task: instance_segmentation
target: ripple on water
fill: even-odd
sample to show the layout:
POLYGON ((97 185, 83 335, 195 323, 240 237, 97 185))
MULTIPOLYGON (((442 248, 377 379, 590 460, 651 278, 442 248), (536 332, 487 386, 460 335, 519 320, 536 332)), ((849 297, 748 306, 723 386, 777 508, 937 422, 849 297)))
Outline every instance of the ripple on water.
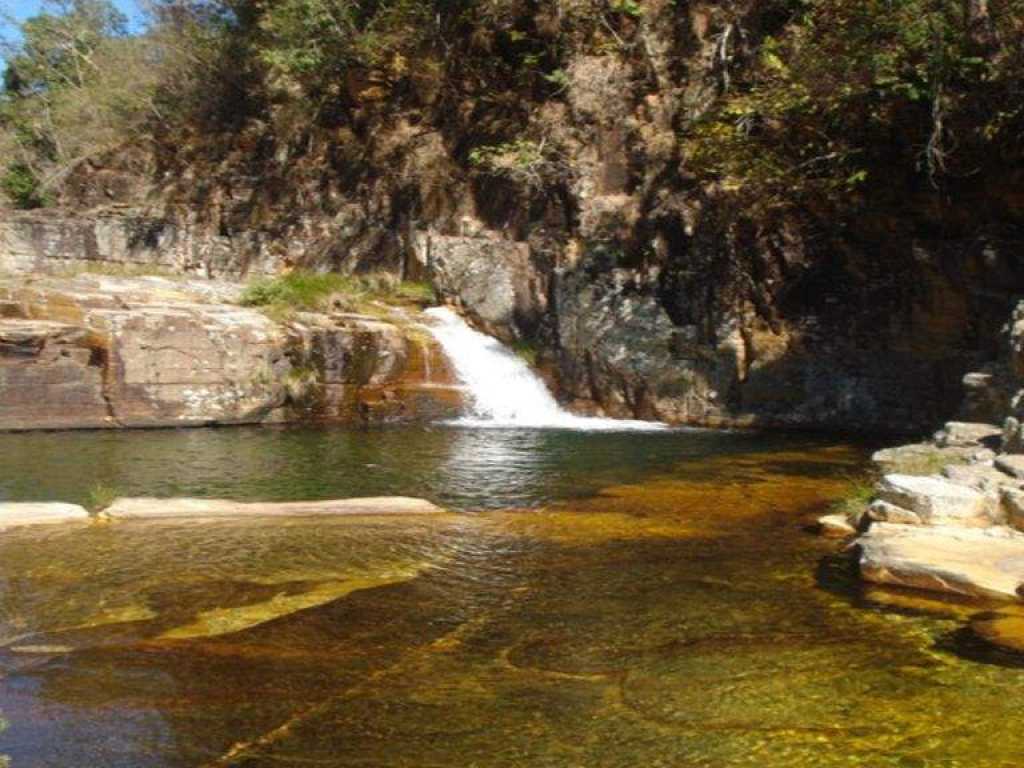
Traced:
MULTIPOLYGON (((800 522, 841 493, 864 453, 847 447, 733 435, 568 435, 441 430, 353 433, 238 431, 79 438, 81 468, 47 439, 17 444, 37 452, 14 458, 22 479, 0 481, 4 494, 24 494, 33 482, 75 498, 94 478, 192 493, 247 498, 310 498, 388 492, 427 496, 474 513, 429 519, 224 521, 200 525, 131 521, 81 530, 27 529, 4 534, 0 548, 0 709, 13 723, 0 745, 21 766, 402 766, 754 766, 758 768, 1017 767, 1024 750, 1024 671, 964 660, 945 643, 964 616, 936 601, 870 592, 861 599, 841 577, 819 588, 815 567, 832 545, 803 535, 800 522)), ((0 458, 14 456, 13 444, 0 437, 0 458)))

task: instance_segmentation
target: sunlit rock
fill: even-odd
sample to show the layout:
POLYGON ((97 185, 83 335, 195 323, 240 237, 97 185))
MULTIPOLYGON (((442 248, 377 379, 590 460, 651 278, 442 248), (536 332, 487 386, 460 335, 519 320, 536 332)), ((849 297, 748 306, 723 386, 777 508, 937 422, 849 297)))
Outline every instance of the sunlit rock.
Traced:
POLYGON ((82 507, 74 504, 41 502, 0 502, 0 531, 14 527, 28 525, 55 524, 88 521, 90 517, 87 511, 82 507))
POLYGON ((973 446, 998 447, 1002 436, 1002 427, 985 423, 963 422, 952 421, 946 423, 942 429, 934 435, 934 443, 940 448, 973 446))
POLYGON ((947 526, 911 526, 877 523, 856 541, 860 551, 860 570, 864 579, 874 582, 964 595, 1015 598, 1024 579, 1024 534, 1002 527, 975 529, 947 526))
POLYGON ((855 535, 857 531, 844 514, 830 514, 819 517, 817 521, 818 532, 823 536, 839 538, 855 535))
POLYGON ((912 511, 880 499, 871 503, 868 508, 866 514, 869 519, 876 522, 886 522, 895 524, 914 525, 920 525, 922 521, 919 515, 912 511))
POLYGON ((931 525, 955 524, 971 526, 986 526, 992 523, 992 503, 984 494, 972 489, 935 476, 920 476, 896 474, 885 475, 878 487, 878 495, 881 500, 916 513, 922 522, 931 525))
POLYGON ((140 497, 116 499, 104 512, 105 516, 116 519, 159 518, 189 518, 206 519, 281 516, 294 516, 423 515, 442 514, 446 511, 426 500, 407 497, 375 497, 319 501, 283 502, 241 502, 217 499, 175 498, 162 499, 140 497))

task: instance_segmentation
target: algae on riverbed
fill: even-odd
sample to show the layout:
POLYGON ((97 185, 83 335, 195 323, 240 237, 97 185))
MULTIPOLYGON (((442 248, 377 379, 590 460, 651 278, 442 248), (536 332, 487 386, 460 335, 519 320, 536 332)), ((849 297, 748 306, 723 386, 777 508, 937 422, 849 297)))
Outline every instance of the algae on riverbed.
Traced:
MULTIPOLYGON (((4 747, 19 765, 142 767, 324 765, 632 768, 636 765, 773 768, 1016 767, 1023 744, 1024 671, 973 661, 953 654, 960 617, 909 602, 883 606, 875 590, 863 597, 829 543, 805 534, 801 527, 844 491, 846 475, 860 467, 865 453, 854 447, 784 441, 774 447, 751 436, 632 436, 614 446, 634 464, 590 462, 602 486, 591 493, 573 464, 589 448, 581 436, 510 439, 495 434, 486 458, 477 439, 462 447, 449 445, 458 461, 440 462, 430 450, 431 486, 448 481, 453 489, 484 487, 517 511, 479 512, 428 519, 224 521, 199 525, 134 521, 76 531, 16 530, 0 542, 0 621, 5 636, 28 635, 0 649, 0 705, 14 723, 4 747), (704 456, 685 452, 703 439, 704 456), (11 645, 41 651, 15 654, 11 645)), ((305 467, 334 496, 343 482, 365 482, 368 470, 361 464, 346 475, 323 462, 305 467)), ((404 434, 406 471, 416 473, 416 440, 437 438, 404 434)), ((277 476, 295 479, 299 470, 278 455, 277 476)))

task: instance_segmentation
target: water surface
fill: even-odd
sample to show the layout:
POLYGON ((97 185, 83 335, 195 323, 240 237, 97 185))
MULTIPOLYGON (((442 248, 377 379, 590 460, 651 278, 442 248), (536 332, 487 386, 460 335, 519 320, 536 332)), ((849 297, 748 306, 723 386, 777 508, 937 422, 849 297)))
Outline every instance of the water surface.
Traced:
POLYGON ((0 435, 0 498, 83 500, 96 480, 136 493, 291 499, 397 493, 425 496, 458 512, 436 518, 132 523, 12 531, 0 538, 0 713, 11 722, 0 743, 15 767, 328 766, 666 766, 1019 768, 1024 750, 1024 671, 958 655, 952 636, 959 623, 926 610, 889 609, 858 591, 832 543, 807 535, 802 525, 847 489, 847 478, 864 468, 864 449, 836 441, 715 433, 596 434, 592 433, 440 429, 357 432, 311 429, 0 435))

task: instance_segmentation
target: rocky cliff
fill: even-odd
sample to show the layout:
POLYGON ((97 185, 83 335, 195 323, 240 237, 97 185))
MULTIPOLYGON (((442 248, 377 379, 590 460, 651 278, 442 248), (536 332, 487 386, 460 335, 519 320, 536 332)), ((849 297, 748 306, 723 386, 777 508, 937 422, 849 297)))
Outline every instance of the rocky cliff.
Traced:
MULTIPOLYGON (((352 272, 385 269, 404 277, 425 278, 483 329, 504 339, 533 346, 562 398, 580 410, 674 422, 902 431, 930 428, 955 413, 964 395, 963 377, 997 358, 1000 332, 1023 285, 1019 157, 984 157, 970 174, 940 185, 924 171, 899 175, 886 169, 907 139, 894 127, 886 152, 865 161, 844 195, 770 200, 701 167, 691 141, 696 125, 745 92, 744 77, 765 65, 767 41, 782 40, 803 22, 776 3, 647 2, 606 12, 592 23, 543 5, 513 4, 493 30, 445 42, 465 55, 444 57, 445 87, 430 79, 428 64, 349 77, 332 114, 294 126, 284 89, 248 101, 229 126, 208 123, 144 150, 76 169, 62 192, 63 209, 5 214, 0 222, 0 267, 23 271, 55 260, 141 262, 201 276, 234 278, 295 268, 352 272), (524 52, 533 44, 558 55, 524 52)), ((748 133, 773 129, 756 115, 735 117, 748 133)))
POLYGON ((173 427, 301 421, 324 421, 360 424, 432 419, 457 414, 461 400, 438 346, 408 323, 346 313, 303 313, 279 323, 254 309, 238 306, 238 285, 157 277, 130 278, 83 274, 75 277, 6 278, 0 282, 0 430, 141 427, 173 427))

